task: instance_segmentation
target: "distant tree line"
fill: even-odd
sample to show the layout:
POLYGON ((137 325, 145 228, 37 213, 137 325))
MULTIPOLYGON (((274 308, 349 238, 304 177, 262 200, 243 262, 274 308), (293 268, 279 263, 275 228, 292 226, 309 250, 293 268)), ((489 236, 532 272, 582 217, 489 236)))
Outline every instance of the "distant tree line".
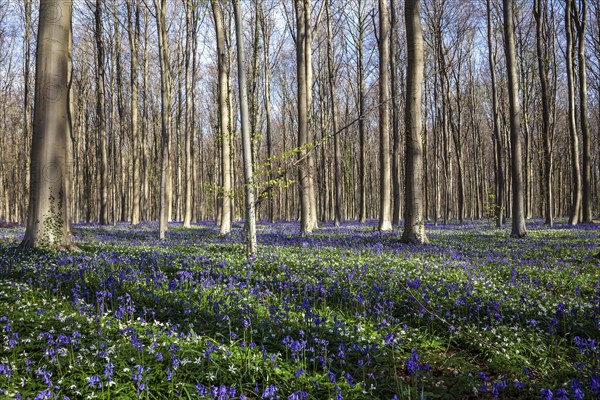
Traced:
MULTIPOLYGON (((245 219, 250 233, 255 220, 299 220, 301 233, 310 234, 323 221, 378 219, 380 232, 404 225, 404 242, 426 243, 425 222, 444 223, 489 217, 499 226, 512 219, 512 237, 526 236, 526 218, 541 217, 551 226, 555 217, 568 216, 570 224, 591 223, 599 211, 600 155, 600 4, 583 0, 548 1, 368 0, 201 1, 197 0, 85 0, 74 2, 60 0, 0 0, 0 217, 0 221, 29 223, 23 247, 46 245, 70 246, 70 221, 98 222, 104 224, 160 220, 160 238, 164 237, 169 221, 183 221, 185 228, 200 220, 216 220, 222 235, 230 233, 232 220, 245 219)), ((255 252, 255 238, 248 234, 248 252, 255 252)))

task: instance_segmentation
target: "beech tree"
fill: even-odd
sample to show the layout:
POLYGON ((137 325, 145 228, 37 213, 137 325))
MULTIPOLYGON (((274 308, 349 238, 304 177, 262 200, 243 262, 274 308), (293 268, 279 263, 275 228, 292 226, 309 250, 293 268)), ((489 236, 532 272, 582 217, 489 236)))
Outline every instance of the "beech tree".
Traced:
POLYGON ((219 222, 221 235, 226 235, 230 233, 231 229, 231 177, 230 150, 231 146, 230 117, 228 106, 228 92, 229 88, 227 68, 227 55, 225 45, 225 37, 221 4, 219 0, 211 0, 216 37, 218 80, 219 130, 219 137, 221 145, 221 168, 222 202, 219 222))
POLYGON ((130 47, 131 56, 130 75, 131 105, 131 132, 133 148, 132 149, 132 178, 131 182, 132 190, 132 200, 131 223, 134 226, 138 225, 140 221, 141 187, 140 183, 140 159, 139 148, 140 136, 138 116, 138 109, 139 105, 138 96, 138 51, 140 35, 140 12, 137 0, 127 0, 127 10, 128 36, 130 47))
POLYGON ((161 163, 160 196, 159 239, 164 239, 167 230, 171 205, 171 187, 170 183, 171 178, 170 157, 170 145, 171 135, 170 131, 171 123, 171 79, 169 75, 169 68, 168 45, 166 21, 166 12, 167 4, 166 0, 154 0, 155 14, 157 29, 160 67, 161 97, 161 132, 162 144, 161 163))
POLYGON ((391 190, 390 132, 389 127, 390 114, 389 111, 390 107, 389 90, 389 54, 390 50, 389 43, 389 21, 387 0, 379 0, 379 91, 379 138, 380 142, 379 147, 380 183, 380 199, 379 222, 378 227, 379 231, 392 231, 392 226, 391 221, 392 217, 391 212, 392 201, 391 190))
POLYGON ((245 215, 246 221, 245 227, 246 231, 246 251, 248 256, 252 256, 256 254, 256 229, 255 214, 254 193, 253 174, 252 151, 250 132, 248 103, 247 84, 246 80, 243 29, 241 6, 239 0, 235 0, 234 3, 238 68, 238 77, 240 96, 240 107, 244 172, 245 199, 246 211, 245 215))
POLYGON ((108 202, 109 194, 109 177, 108 142, 106 127, 105 102, 106 102, 105 83, 105 55, 103 17, 103 6, 104 2, 101 0, 96 0, 94 9, 95 21, 95 29, 96 51, 97 62, 96 67, 96 91, 97 95, 96 110, 97 126, 100 145, 100 157, 101 161, 100 176, 101 181, 100 186, 100 212, 99 221, 102 226, 108 224, 109 216, 108 202))
POLYGON ((585 36, 587 20, 587 0, 581 0, 578 2, 573 2, 573 17, 577 38, 578 82, 579 80, 579 105, 580 109, 579 116, 580 127, 582 139, 582 197, 581 201, 582 215, 581 222, 587 224, 592 223, 592 201, 591 162, 591 140, 588 117, 588 101, 586 48, 585 44, 586 40, 585 36))
POLYGON ((422 86, 424 70, 423 41, 420 12, 420 0, 405 0, 405 24, 407 43, 406 99, 405 121, 406 137, 405 180, 406 200, 404 218, 405 219, 402 240, 405 243, 423 244, 428 242, 425 231, 423 185, 423 162, 422 137, 421 133, 422 125, 421 101, 422 97, 422 86))
POLYGON ((312 75, 311 55, 312 49, 311 36, 311 18, 312 6, 310 0, 300 0, 295 2, 296 20, 296 51, 297 87, 298 139, 298 167, 300 195, 300 229, 302 234, 310 234, 317 227, 314 202, 314 190, 312 184, 312 169, 310 152, 312 143, 310 129, 309 117, 311 105, 312 75))
POLYGON ((59 248, 72 249, 73 245, 68 216, 69 200, 67 193, 69 184, 67 170, 69 162, 67 141, 70 136, 69 106, 70 102, 69 86, 72 42, 71 27, 72 3, 60 0, 43 0, 40 8, 36 57, 36 78, 34 106, 34 125, 31 153, 29 204, 26 230, 24 238, 20 245, 20 249, 43 248, 59 248))
POLYGON ((579 221, 581 206, 582 191, 580 158, 579 154, 579 137, 576 126, 576 103, 574 61, 574 36, 573 17, 575 0, 566 0, 565 15, 565 24, 566 46, 565 53, 566 57, 566 61, 568 96, 568 127, 570 139, 571 158, 572 190, 572 196, 569 217, 569 224, 576 225, 579 221))
POLYGON ((541 121, 542 125, 543 147, 544 160, 543 165, 543 188, 545 200, 544 216, 546 225, 553 226, 554 200, 552 187, 553 167, 553 151, 554 127, 552 115, 553 113, 550 96, 549 72, 550 66, 550 40, 548 14, 548 3, 540 0, 534 0, 534 13, 536 29, 536 52, 538 60, 538 71, 540 83, 540 91, 542 112, 541 121))
POLYGON ((513 4, 513 0, 503 0, 504 34, 504 46, 508 79, 508 92, 510 112, 510 140, 511 152, 512 202, 512 207, 511 211, 512 225, 511 236, 519 238, 527 235, 525 222, 523 192, 521 134, 521 122, 519 94, 519 86, 516 61, 514 37, 514 27, 513 4))

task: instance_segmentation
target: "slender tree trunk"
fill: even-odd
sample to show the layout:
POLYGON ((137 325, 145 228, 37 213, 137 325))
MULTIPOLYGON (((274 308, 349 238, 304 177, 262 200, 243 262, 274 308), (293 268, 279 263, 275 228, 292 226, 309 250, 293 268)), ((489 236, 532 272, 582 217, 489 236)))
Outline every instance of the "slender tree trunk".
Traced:
POLYGON ((541 0, 534 0, 534 13, 536 28, 536 48, 538 63, 538 69, 541 87, 542 123, 543 151, 543 185, 545 201, 545 225, 553 226, 553 213, 554 203, 552 187, 552 173, 553 165, 552 144, 553 132, 552 134, 551 121, 548 76, 549 64, 547 51, 548 49, 547 41, 550 39, 547 34, 547 6, 545 2, 541 0))
POLYGON ((265 124, 267 151, 267 179, 269 187, 267 192, 268 208, 268 218, 271 223, 275 223, 275 205, 272 190, 270 183, 273 178, 273 144, 272 131, 271 108, 271 86, 270 49, 270 31, 267 25, 267 21, 262 8, 262 3, 258 2, 259 11, 261 24, 260 24, 263 37, 263 53, 265 96, 264 94, 265 110, 265 124))
POLYGON ((396 4, 396 0, 390 0, 390 10, 391 24, 389 44, 390 48, 390 76, 392 103, 392 136, 393 140, 392 159, 392 198, 393 202, 392 215, 392 224, 398 226, 401 218, 401 188, 402 184, 400 176, 401 161, 400 158, 401 143, 400 132, 400 119, 397 64, 398 60, 399 46, 397 42, 398 34, 398 26, 396 4))
POLYGON ((366 112, 365 103, 364 73, 363 58, 363 47, 364 33, 362 1, 359 1, 358 9, 358 24, 357 59, 358 100, 359 106, 359 120, 358 124, 360 145, 359 172, 359 218, 360 223, 366 222, 367 216, 367 191, 366 168, 366 147, 365 112, 366 112))
POLYGON ((67 141, 70 135, 69 108, 69 75, 71 59, 71 19, 72 3, 59 0, 47 0, 44 7, 40 7, 36 61, 36 77, 34 111, 34 127, 31 154, 30 185, 27 225, 24 238, 20 245, 23 250, 40 247, 47 248, 73 248, 69 230, 68 203, 69 199, 67 186, 69 157, 67 141), (60 13, 55 13, 58 8, 60 13))
POLYGON ((195 40, 192 29, 193 25, 193 13, 194 2, 191 0, 186 0, 185 4, 186 20, 185 79, 185 183, 184 206, 184 212, 183 225, 185 229, 191 227, 192 213, 192 139, 193 134, 191 121, 192 117, 192 102, 191 104, 192 80, 191 62, 192 54, 192 40, 195 40))
POLYGON ((422 97, 422 86, 424 70, 423 39, 420 16, 420 0, 405 0, 405 21, 407 45, 406 98, 405 122, 406 130, 405 188, 406 186, 405 223, 401 242, 421 244, 428 242, 425 230, 423 188, 423 180, 422 139, 421 135, 422 121, 421 103, 422 97))
MULTIPOLYGON (((149 169, 150 169, 148 135, 141 135, 141 141, 140 166, 143 172, 142 187, 143 203, 140 208, 141 217, 145 220, 151 219, 151 213, 152 207, 150 204, 149 169)), ((149 32, 148 28, 149 22, 148 9, 145 7, 140 9, 143 13, 144 29, 142 58, 143 64, 142 87, 142 93, 148 93, 149 75, 149 61, 148 50, 149 32)), ((149 132, 150 127, 149 122, 150 117, 148 111, 148 96, 142 96, 142 115, 140 127, 142 132, 149 132)))
POLYGON ((308 153, 310 149, 309 120, 309 96, 308 91, 311 86, 309 81, 307 51, 306 48, 311 46, 308 39, 308 30, 312 28, 306 24, 307 18, 306 14, 310 13, 310 0, 295 1, 297 22, 296 43, 298 105, 298 146, 299 148, 298 157, 300 200, 300 230, 302 234, 311 234, 314 228, 313 219, 310 214, 312 210, 310 176, 311 172, 308 153))
POLYGON ((171 185, 169 185, 171 178, 170 160, 171 118, 170 106, 171 102, 171 84, 169 74, 168 42, 167 37, 166 16, 167 0, 154 0, 156 21, 158 33, 159 54, 161 83, 161 132, 162 142, 160 196, 160 215, 159 238, 163 240, 168 229, 169 211, 171 208, 171 185))
POLYGON ((231 137, 229 113, 227 102, 228 96, 227 55, 225 45, 225 38, 220 0, 211 0, 215 27, 217 51, 218 85, 219 122, 220 132, 219 132, 221 148, 221 167, 222 201, 220 217, 220 235, 228 235, 231 231, 231 166, 230 159, 231 137))
MULTIPOLYGON (((32 24, 31 20, 32 10, 32 0, 24 0, 23 5, 24 19, 25 17, 23 52, 23 84, 23 134, 26 145, 24 149, 24 154, 31 153, 31 103, 30 97, 31 85, 30 79, 31 71, 31 48, 30 50, 32 31, 32 24)), ((23 193, 26 193, 30 186, 30 174, 24 173, 23 193)), ((32 160, 25 160, 26 171, 30 170, 32 160)), ((6 208, 5 219, 8 219, 8 207, 6 208)), ((8 206, 8 200, 4 204, 8 206)), ((0 185, 4 183, 0 180, 0 185)))
POLYGON ((127 0, 128 24, 128 34, 131 54, 130 73, 131 105, 131 125, 132 147, 131 151, 132 167, 132 178, 131 182, 132 190, 132 207, 131 224, 136 227, 140 221, 141 188, 140 175, 140 138, 138 114, 138 47, 140 33, 140 20, 139 5, 136 0, 127 0))
POLYGON ((513 0, 503 0, 505 51, 506 65, 507 63, 509 105, 510 109, 510 136, 512 167, 511 166, 512 184, 512 208, 511 212, 512 222, 512 227, 511 236, 519 238, 527 235, 524 216, 523 189, 521 139, 521 116, 519 98, 519 90, 515 50, 514 35, 513 4, 513 0))
POLYGON ((312 39, 313 35, 312 18, 312 4, 311 0, 301 0, 305 2, 304 24, 306 33, 304 50, 305 54, 306 85, 307 121, 307 142, 310 150, 307 155, 308 161, 308 179, 310 207, 310 221, 311 229, 314 230, 318 228, 317 197, 315 181, 316 171, 316 152, 312 151, 313 147, 313 131, 312 127, 313 113, 313 96, 312 92, 313 80, 312 53, 312 39))
POLYGON ((587 84, 587 69, 586 64, 585 37, 587 13, 587 0, 579 0, 579 8, 576 2, 573 2, 575 25, 577 31, 578 47, 578 60, 579 102, 580 108, 579 119, 581 130, 583 148, 582 157, 582 201, 581 205, 582 211, 582 223, 588 224, 592 222, 592 193, 591 170, 591 141, 588 117, 587 84))
POLYGON ((100 178, 100 212, 99 221, 102 226, 108 224, 108 195, 109 187, 108 178, 109 174, 108 153, 108 141, 106 129, 105 108, 105 69, 104 65, 105 59, 105 52, 103 36, 103 0, 96 0, 95 7, 95 34, 97 57, 96 86, 97 95, 96 112, 98 135, 100 139, 100 155, 101 159, 100 178))
POLYGON ((392 202, 391 193, 390 137, 389 126, 390 117, 389 108, 389 39, 390 38, 388 17, 387 0, 379 0, 379 103, 379 134, 380 138, 379 155, 380 179, 379 186, 380 196, 379 219, 378 230, 384 232, 392 230, 391 217, 391 206, 392 202))
POLYGON ((493 125, 493 136, 496 144, 495 149, 495 158, 496 162, 495 177, 495 183, 496 189, 494 207, 494 211, 496 227, 501 227, 504 222, 504 217, 505 211, 503 208, 503 203, 505 195, 504 154, 504 144, 500 130, 500 121, 499 117, 496 73, 496 54, 493 44, 493 34, 491 0, 486 0, 487 12, 487 31, 488 53, 488 59, 490 71, 492 103, 493 125))
POLYGON ((581 190, 581 176, 579 156, 579 140, 576 127, 575 96, 573 49, 573 35, 572 16, 574 0, 567 0, 565 12, 566 55, 568 95, 568 126, 570 138, 571 150, 572 195, 572 199, 568 224, 575 225, 578 223, 581 206, 582 188, 581 190))
POLYGON ((341 174, 341 167, 342 159, 339 133, 338 132, 339 125, 338 116, 338 107, 336 93, 336 78, 333 48, 333 37, 331 19, 331 0, 327 0, 326 8, 327 16, 327 41, 328 73, 329 86, 331 102, 332 122, 332 130, 334 135, 334 200, 334 223, 337 228, 342 220, 342 194, 343 188, 341 174))
POLYGON ((243 31, 242 16, 240 4, 240 0, 234 0, 234 6, 237 50, 238 70, 238 85, 240 94, 240 106, 244 172, 246 216, 246 221, 245 225, 246 233, 246 252, 249 257, 255 255, 257 250, 254 193, 253 181, 252 150, 249 121, 248 98, 247 89, 243 31))
MULTIPOLYGON (((114 62, 116 91, 115 89, 116 98, 117 118, 113 118, 115 126, 118 118, 119 133, 118 144, 115 142, 116 151, 113 155, 114 159, 113 163, 114 167, 114 180, 113 185, 115 189, 116 195, 119 199, 119 203, 114 205, 119 214, 118 220, 122 222, 126 220, 128 186, 126 181, 127 177, 127 169, 124 156, 123 145, 126 139, 126 121, 123 88, 123 78, 121 54, 123 50, 121 44, 121 36, 120 23, 117 11, 117 5, 116 0, 112 1, 112 8, 114 43, 112 55, 114 62), (116 179, 118 170, 120 170, 120 179, 116 179)), ((117 217, 112 221, 116 224, 117 217)))

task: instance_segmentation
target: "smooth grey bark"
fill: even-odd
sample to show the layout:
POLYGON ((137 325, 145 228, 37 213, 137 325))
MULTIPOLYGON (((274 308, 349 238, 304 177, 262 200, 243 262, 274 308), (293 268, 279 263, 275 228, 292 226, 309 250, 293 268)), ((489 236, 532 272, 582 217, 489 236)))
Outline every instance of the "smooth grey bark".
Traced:
POLYGON ((401 241, 405 243, 423 244, 428 242, 425 230, 424 211, 423 182, 422 116, 421 108, 424 67, 423 38, 420 15, 420 0, 405 0, 405 23, 407 47, 406 94, 405 124, 406 130, 405 183, 406 196, 404 217, 405 223, 401 241))
POLYGON ((34 124, 31 153, 30 186, 27 224, 24 238, 19 247, 24 250, 35 248, 60 248, 73 249, 72 238, 69 231, 68 208, 68 174, 69 154, 67 141, 70 135, 69 108, 69 78, 71 58, 71 26, 72 4, 61 0, 46 0, 40 8, 36 57, 36 78, 34 108, 34 124))
POLYGON ((221 168, 222 200, 221 211, 219 221, 221 235, 228 235, 231 231, 231 203, 230 199, 231 193, 231 164, 230 160, 231 146, 231 138, 230 123, 228 103, 228 91, 229 89, 227 67, 228 64, 225 43, 225 37, 220 0, 211 0, 215 28, 217 52, 218 84, 219 124, 219 131, 221 147, 221 168))
POLYGON ((184 213, 183 224, 184 228, 191 227, 192 213, 192 138, 193 134, 191 121, 194 117, 192 113, 192 78, 191 63, 193 47, 192 40, 195 40, 192 29, 193 25, 193 13, 194 5, 192 0, 185 0, 186 25, 185 64, 185 123, 185 165, 184 169, 185 173, 184 213))
POLYGON ((244 46, 243 27, 240 2, 239 0, 234 0, 234 6, 238 69, 238 82, 240 101, 240 108, 242 139, 242 144, 244 171, 246 223, 245 221, 246 237, 246 252, 249 257, 254 256, 257 250, 256 229, 253 177, 252 152, 252 146, 250 134, 248 102, 245 55, 244 50, 244 46))
MULTIPOLYGON (((30 79, 31 75, 31 50, 30 45, 32 33, 32 23, 31 19, 32 13, 32 0, 23 0, 23 6, 24 20, 25 24, 24 29, 23 67, 23 135, 27 144, 31 137, 31 101, 30 97, 31 85, 30 79)), ((30 184, 29 179, 29 174, 25 173, 25 180, 23 188, 23 194, 28 189, 30 184)), ((6 208, 5 217, 8 221, 9 209, 8 192, 5 197, 5 204, 6 208)), ((24 154, 31 151, 29 144, 24 150, 24 154)), ((26 167, 30 167, 31 159, 28 165, 26 160, 26 167)), ((0 179, 0 184, 3 182, 0 179)))
POLYGON ((105 51, 103 33, 103 0, 96 0, 94 13, 95 17, 95 34, 97 62, 96 81, 97 100, 96 105, 96 113, 98 134, 100 141, 100 156, 101 160, 100 177, 100 212, 99 221, 102 226, 108 224, 108 194, 109 188, 108 177, 109 173, 108 156, 108 141, 106 129, 105 100, 106 95, 105 80, 105 51))
POLYGON ((543 184, 542 184, 545 200, 545 206, 544 210, 545 218, 545 225, 553 226, 553 213, 554 203, 552 186, 553 160, 552 144, 554 127, 552 126, 548 77, 549 72, 548 47, 547 42, 549 39, 548 35, 547 4, 541 0, 534 0, 534 14, 536 29, 536 52, 538 60, 538 73, 540 81, 541 92, 542 120, 543 154, 543 184))
POLYGON ((568 95, 568 127, 570 139, 571 151, 572 196, 568 223, 575 226, 579 220, 579 216, 581 209, 582 188, 581 179, 581 169, 579 155, 579 139, 576 127, 576 112, 574 65, 573 54, 574 44, 572 16, 574 0, 566 0, 565 14, 566 56, 566 60, 568 95))
POLYGON ((390 16, 391 20, 390 39, 390 78, 392 102, 392 136, 393 140, 392 151, 392 199, 393 203, 392 210, 392 224, 396 226, 400 224, 401 215, 402 189, 402 185, 400 173, 401 163, 400 112, 398 85, 398 73, 397 68, 399 48, 398 42, 398 24, 396 6, 396 0, 390 0, 390 16))
POLYGON ((574 13, 574 20, 577 33, 578 46, 577 50, 578 56, 579 105, 580 106, 579 119, 582 138, 582 201, 581 205, 582 211, 582 223, 588 224, 592 222, 592 210, 591 151, 591 141, 589 123, 587 88, 587 66, 585 44, 586 38, 587 0, 580 0, 577 7, 577 3, 573 3, 574 13))
POLYGON ((312 230, 318 229, 318 221, 317 198, 315 182, 316 170, 316 165, 315 156, 316 152, 312 151, 314 147, 313 142, 312 116, 313 98, 312 90, 313 84, 312 49, 313 36, 312 15, 312 0, 303 0, 305 3, 304 22, 305 26, 305 44, 303 48, 305 55, 306 93, 307 115, 307 143, 311 151, 307 153, 308 163, 308 175, 309 195, 310 213, 309 217, 312 230))
POLYGON ((367 218, 367 187, 366 170, 367 156, 366 145, 365 114, 366 110, 365 105, 365 94, 364 71, 363 53, 364 25, 363 6, 362 1, 359 0, 358 9, 358 33, 356 55, 357 53, 357 69, 358 93, 359 119, 358 124, 360 149, 359 166, 359 222, 364 223, 367 218))
POLYGON ((113 18, 113 28, 114 40, 111 57, 114 59, 113 66, 114 70, 113 74, 114 84, 117 88, 113 92, 117 100, 112 102, 117 106, 117 114, 113 113, 113 129, 118 122, 119 129, 118 142, 115 140, 113 146, 116 150, 113 155, 113 186, 115 194, 113 204, 114 213, 113 224, 117 224, 116 211, 119 211, 119 221, 123 222, 127 220, 127 199, 128 195, 127 172, 123 148, 127 133, 126 126, 126 117, 125 113, 123 75, 121 55, 123 51, 121 43, 121 31, 119 17, 117 10, 117 1, 113 0, 111 13, 113 18), (117 179, 117 173, 120 169, 120 179, 117 179), (119 196, 119 202, 115 201, 119 196))
POLYGON ((500 130, 500 123, 498 101, 496 71, 496 53, 493 47, 493 34, 491 0, 486 0, 487 16, 488 61, 490 70, 493 123, 493 138, 495 142, 495 188, 496 190, 494 202, 494 214, 496 227, 501 227, 504 223, 504 210, 503 208, 505 193, 504 158, 504 142, 500 130))
POLYGON ((521 139, 521 116, 519 96, 519 84, 518 80, 515 49, 514 32, 513 0, 503 0, 504 32, 504 45, 508 79, 508 90, 510 114, 510 139, 511 151, 512 205, 511 214, 512 224, 511 237, 519 238, 527 235, 525 223, 523 192, 522 162, 521 139))
POLYGON ((161 166, 159 224, 159 239, 163 240, 168 229, 168 223, 170 215, 171 203, 170 198, 171 186, 169 183, 171 180, 170 167, 169 167, 171 117, 170 107, 171 101, 171 85, 169 73, 168 43, 167 39, 166 22, 166 0, 154 0, 158 39, 159 51, 161 91, 161 136, 162 140, 161 155, 161 166))
POLYGON ((273 175, 273 144, 272 131, 271 108, 271 83, 270 48, 270 33, 267 24, 267 20, 261 5, 259 5, 260 23, 263 39, 263 54, 265 95, 264 97, 265 115, 265 124, 267 151, 267 178, 269 187, 267 192, 268 206, 268 218, 271 223, 275 223, 275 206, 272 191, 271 182, 273 175))
POLYGON ((132 196, 131 224, 136 227, 140 222, 141 187, 140 176, 140 137, 138 111, 139 104, 138 95, 138 54, 140 31, 140 16, 139 5, 136 0, 127 0, 128 34, 131 55, 130 70, 131 110, 130 121, 131 119, 131 136, 133 145, 131 151, 132 157, 132 178, 131 176, 132 196))
POLYGON ((339 126, 338 115, 338 105, 336 93, 336 79, 333 44, 333 38, 331 18, 331 0, 327 0, 326 6, 327 20, 327 63, 332 119, 332 129, 334 136, 334 202, 334 225, 339 228, 342 217, 342 200, 343 192, 341 164, 342 160, 340 140, 339 134, 337 131, 339 126))
POLYGON ((310 12, 310 0, 300 0, 295 2, 296 12, 296 53, 297 69, 298 135, 298 160, 300 199, 300 230, 302 234, 310 234, 315 227, 314 223, 314 219, 311 215, 312 209, 310 176, 311 172, 308 152, 311 146, 309 130, 309 112, 310 105, 308 92, 312 86, 309 81, 310 77, 308 73, 309 65, 309 61, 306 56, 310 51, 309 32, 308 31, 312 28, 306 23, 310 12))
POLYGON ((378 230, 382 232, 392 231, 391 216, 391 207, 392 203, 391 192, 391 171, 390 148, 390 128, 389 95, 389 38, 390 40, 387 0, 379 0, 379 90, 379 156, 380 176, 379 189, 380 193, 379 200, 380 200, 378 230))

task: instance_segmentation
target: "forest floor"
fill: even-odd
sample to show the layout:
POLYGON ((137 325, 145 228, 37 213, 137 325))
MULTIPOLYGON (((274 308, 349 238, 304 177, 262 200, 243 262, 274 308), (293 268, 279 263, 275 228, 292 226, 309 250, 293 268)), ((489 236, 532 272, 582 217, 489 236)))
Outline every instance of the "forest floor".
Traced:
POLYGON ((348 223, 339 228, 326 224, 310 237, 299 236, 297 223, 259 224, 259 255, 250 262, 245 257, 240 223, 229 237, 219 237, 214 224, 201 224, 187 230, 173 223, 164 242, 157 241, 157 225, 101 227, 97 225, 75 225, 74 234, 80 253, 44 252, 19 253, 14 249, 23 235, 23 227, 0 228, 0 398, 48 398, 155 399, 180 398, 235 399, 399 399, 444 398, 563 399, 600 398, 600 299, 599 232, 597 226, 570 228, 561 221, 552 229, 537 221, 528 221, 529 236, 522 239, 509 239, 509 228, 495 229, 489 221, 426 227, 431 244, 419 247, 399 243, 400 233, 381 234, 374 231, 375 221, 365 225, 348 223))

